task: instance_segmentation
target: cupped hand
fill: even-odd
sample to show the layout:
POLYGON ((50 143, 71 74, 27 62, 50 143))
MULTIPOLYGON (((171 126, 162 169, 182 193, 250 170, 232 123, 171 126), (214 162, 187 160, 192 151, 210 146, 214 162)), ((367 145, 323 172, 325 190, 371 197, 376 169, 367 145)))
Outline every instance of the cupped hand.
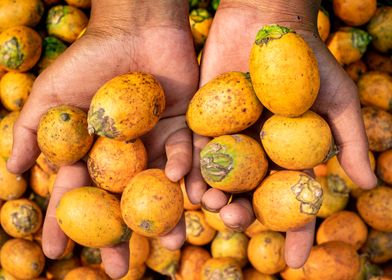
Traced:
MULTIPOLYGON (((364 189, 373 188, 376 184, 376 178, 371 169, 368 157, 368 146, 361 113, 357 90, 355 85, 329 51, 318 35, 316 21, 319 2, 297 1, 311 6, 296 7, 286 1, 276 1, 276 5, 270 1, 248 1, 222 0, 214 19, 203 53, 201 68, 201 86, 219 74, 231 71, 249 71, 249 55, 257 33, 263 25, 275 23, 290 27, 303 37, 312 48, 317 58, 321 79, 321 86, 318 97, 312 109, 321 115, 328 121, 339 149, 339 160, 343 168, 354 182, 364 189)), ((253 221, 254 217, 250 201, 244 198, 240 198, 228 204, 229 196, 216 189, 208 189, 200 174, 199 153, 209 139, 198 135, 194 135, 194 165, 188 177, 187 188, 191 201, 196 203, 201 201, 205 208, 214 211, 220 211, 220 216, 226 225, 235 229, 244 229, 253 221)), ((315 226, 315 220, 302 228, 288 232, 286 236, 285 257, 287 264, 294 268, 301 267, 307 259, 313 242, 315 226)))

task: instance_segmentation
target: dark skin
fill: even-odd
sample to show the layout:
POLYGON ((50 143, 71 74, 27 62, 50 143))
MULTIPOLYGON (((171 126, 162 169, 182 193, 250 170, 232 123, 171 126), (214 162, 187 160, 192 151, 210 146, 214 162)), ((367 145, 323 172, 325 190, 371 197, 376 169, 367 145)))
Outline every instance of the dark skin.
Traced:
MULTIPOLYGON (((164 168, 169 180, 177 181, 187 174, 187 191, 193 203, 202 202, 205 207, 219 212, 226 225, 235 229, 244 229, 255 219, 249 200, 239 197, 227 206, 227 195, 215 189, 208 190, 200 175, 198 156, 201 148, 208 142, 207 138, 194 135, 192 148, 192 136, 185 123, 184 115, 190 99, 199 86, 199 70, 201 86, 219 74, 228 71, 247 71, 249 53, 256 33, 261 26, 271 23, 285 24, 297 30, 312 47, 318 59, 321 76, 321 87, 318 99, 313 109, 328 120, 341 151, 339 157, 343 166, 355 183, 365 188, 372 188, 377 182, 371 170, 367 156, 367 144, 355 86, 329 52, 315 33, 316 14, 319 2, 306 7, 304 0, 284 1, 249 0, 245 1, 223 0, 217 12, 205 47, 201 69, 197 66, 188 19, 187 1, 146 1, 139 3, 127 0, 93 0, 92 14, 86 35, 76 42, 53 64, 37 78, 30 97, 14 127, 14 148, 7 166, 11 172, 22 173, 31 167, 39 153, 36 140, 36 130, 40 117, 51 107, 61 104, 70 104, 88 110, 92 96, 101 85, 115 76, 132 71, 142 71, 155 75, 164 87, 167 103, 166 111, 157 125, 143 140, 149 153, 149 166, 164 168)), ((57 178, 44 225, 43 244, 44 253, 50 258, 58 258, 64 250, 67 239, 58 226, 55 217, 55 206, 65 191, 91 183, 84 162, 62 167, 57 178)), ((286 246, 286 261, 289 266, 298 267, 305 262, 313 241, 314 226, 313 222, 302 228, 287 233, 286 246)), ((101 249, 106 272, 114 279, 127 273, 128 261, 128 244, 121 244, 114 247, 101 249)), ((161 240, 164 246, 173 249, 180 248, 185 239, 185 227, 182 219, 175 229, 161 240)))

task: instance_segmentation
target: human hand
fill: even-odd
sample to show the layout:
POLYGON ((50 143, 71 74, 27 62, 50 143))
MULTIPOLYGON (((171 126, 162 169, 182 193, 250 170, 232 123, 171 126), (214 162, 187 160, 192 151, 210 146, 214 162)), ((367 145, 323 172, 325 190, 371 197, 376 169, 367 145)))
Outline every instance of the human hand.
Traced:
MULTIPOLYGON (((321 79, 321 86, 318 97, 312 109, 328 121, 339 149, 339 160, 342 166, 353 182, 366 189, 376 186, 376 178, 371 170, 368 155, 368 147, 356 88, 354 84, 329 51, 318 35, 317 28, 317 13, 321 1, 280 1, 250 0, 246 1, 232 0, 222 0, 214 19, 203 53, 201 68, 201 86, 219 74, 231 71, 249 71, 249 55, 257 33, 262 26, 273 23, 290 27, 302 36, 312 48, 317 58, 321 79)), ((201 149, 208 142, 208 138, 194 135, 194 165, 188 177, 187 188, 191 201, 195 203, 200 202, 208 209, 220 212, 221 217, 227 226, 238 229, 245 229, 254 219, 251 203, 246 199, 240 198, 227 205, 229 199, 228 195, 216 189, 208 189, 200 174, 199 155, 201 149)), ((315 221, 301 228, 287 233, 286 238, 285 258, 288 265, 295 268, 303 265, 309 254, 314 239, 315 221)))

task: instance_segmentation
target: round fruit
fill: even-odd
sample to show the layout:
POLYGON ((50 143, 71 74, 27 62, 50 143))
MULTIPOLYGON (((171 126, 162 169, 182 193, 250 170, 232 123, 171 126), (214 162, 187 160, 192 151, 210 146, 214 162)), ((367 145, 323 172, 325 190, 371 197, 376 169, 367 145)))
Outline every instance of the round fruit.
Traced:
POLYGON ((268 230, 268 228, 262 224, 256 219, 255 219, 253 223, 249 226, 248 227, 245 231, 245 233, 248 237, 252 237, 260 233, 268 230))
POLYGON ((362 110, 362 114, 364 121, 367 136, 370 150, 378 152, 381 152, 392 148, 392 115, 380 109, 372 107, 363 107, 362 110))
POLYGON ((10 156, 12 150, 13 140, 13 127, 19 116, 19 112, 12 112, 8 114, 0 121, 0 156, 7 161, 10 156))
POLYGON ((345 70, 350 77, 354 82, 358 82, 361 76, 367 72, 367 67, 365 63, 361 60, 358 60, 344 67, 345 70))
POLYGON ((147 260, 150 253, 150 247, 148 238, 145 237, 137 234, 138 233, 133 232, 130 239, 129 244, 130 253, 129 260, 130 267, 133 268, 144 264, 147 260))
POLYGON ((248 73, 234 72, 229 72, 220 75, 211 80, 198 90, 191 100, 186 114, 187 122, 190 128, 199 135, 210 136, 219 136, 229 134, 237 133, 247 128, 256 122, 260 116, 263 108, 255 93, 248 73))
POLYGON ((122 195, 121 202, 121 210, 125 223, 134 231, 144 236, 151 237, 155 237, 164 235, 171 231, 178 223, 183 213, 183 199, 181 190, 179 184, 172 182, 167 178, 162 170, 158 169, 149 169, 139 173, 130 180, 122 195))
POLYGON ((385 53, 389 53, 392 49, 392 40, 391 35, 392 29, 391 25, 392 21, 392 7, 388 6, 384 6, 377 9, 376 13, 374 15, 367 26, 367 30, 372 37, 373 38, 372 43, 375 48, 379 51, 385 53))
POLYGON ((232 258, 212 258, 206 261, 202 267, 201 278, 199 279, 204 280, 222 279, 239 280, 243 279, 242 271, 236 260, 232 258))
POLYGON ((211 15, 208 11, 208 10, 201 8, 193 10, 192 10, 189 15, 189 19, 192 33, 195 45, 199 47, 203 46, 206 41, 212 22, 213 19, 211 15))
POLYGON ((250 191, 257 187, 265 175, 267 170, 268 164, 265 154, 260 144, 253 138, 240 134, 234 135, 226 135, 218 137, 212 140, 204 147, 200 153, 200 157, 201 173, 204 179, 210 186, 227 192, 236 193, 250 191))
POLYGON ((253 86, 257 96, 261 102, 267 109, 276 114, 291 117, 302 115, 312 106, 317 97, 320 85, 320 80, 317 62, 312 50, 303 39, 292 30, 283 26, 275 25, 266 25, 258 33, 250 55, 250 73, 253 86))
POLYGON ((5 280, 20 280, 14 277, 14 276, 3 269, 0 269, 0 279, 5 280))
POLYGON ((304 273, 303 267, 298 269, 294 269, 289 267, 286 267, 280 274, 281 277, 285 280, 307 280, 304 273))
POLYGON ((184 209, 187 210, 198 210, 201 208, 201 204, 193 204, 189 199, 186 188, 185 183, 185 181, 183 177, 180 181, 180 185, 183 196, 184 204, 184 209))
POLYGON ((150 253, 148 258, 146 264, 149 268, 161 274, 169 276, 174 277, 177 271, 179 266, 180 256, 180 250, 171 251, 163 247, 160 243, 159 239, 152 238, 149 239, 150 243, 150 253))
POLYGON ((127 141, 138 138, 151 130, 158 121, 165 108, 165 97, 163 89, 157 79, 151 75, 139 72, 134 72, 118 76, 109 81, 98 90, 92 99, 88 115, 89 132, 97 134, 104 137, 111 138, 121 141, 127 141))
POLYGON ((224 223, 221 218, 219 213, 217 212, 213 212, 206 210, 203 207, 202 210, 205 216, 206 223, 211 227, 216 230, 220 232, 222 232, 230 230, 224 223))
POLYGON ((243 279, 246 280, 275 280, 277 279, 273 276, 265 274, 260 273, 260 272, 253 268, 249 268, 243 271, 243 279))
POLYGON ((28 26, 33 27, 37 25, 41 19, 44 12, 44 8, 43 4, 41 0, 17 0, 19 1, 11 0, 0 0, 0 12, 1 10, 0 19, 0 32, 8 28, 16 26, 28 26))
POLYGON ((37 132, 37 141, 41 151, 49 161, 58 166, 69 165, 74 163, 83 158, 90 148, 93 142, 93 136, 89 135, 87 128, 87 124, 86 113, 79 109, 78 108, 66 105, 62 105, 49 109, 40 121, 37 132))
POLYGON ((329 35, 330 31, 330 21, 329 16, 327 11, 322 8, 318 11, 318 12, 317 22, 318 32, 321 39, 325 42, 327 39, 329 35))
POLYGON ((24 72, 29 70, 36 64, 40 57, 42 45, 42 40, 38 33, 29 27, 21 26, 16 26, 5 30, 0 35, 0 65, 7 70, 11 71, 24 72))
POLYGON ((76 268, 80 266, 79 261, 77 258, 74 257, 69 259, 57 260, 49 264, 46 270, 46 274, 47 278, 56 280, 59 279, 64 279, 67 273, 76 268))
POLYGON ((83 247, 80 257, 81 257, 81 262, 83 266, 88 266, 94 268, 101 268, 102 266, 102 260, 101 256, 100 249, 97 248, 83 247))
POLYGON ((392 78, 389 74, 381 72, 375 71, 370 72, 366 73, 359 79, 358 83, 359 97, 362 105, 367 106, 372 106, 377 107, 384 110, 392 110, 392 78))
POLYGON ((360 1, 352 0, 333 0, 333 8, 335 15, 344 21, 347 25, 354 26, 359 26, 367 23, 376 11, 377 5, 377 0, 364 0, 360 1))
POLYGON ((67 48, 67 46, 60 40, 55 37, 49 36, 43 40, 43 46, 42 55, 38 64, 39 72, 40 73, 44 70, 58 58, 67 48))
POLYGON ((213 239, 216 233, 217 232, 206 223, 204 215, 202 211, 185 211, 186 233, 186 241, 191 244, 201 246, 210 243, 213 239))
POLYGON ((378 52, 374 50, 368 50, 366 53, 364 58, 366 63, 370 70, 379 71, 385 72, 389 74, 392 74, 392 61, 387 54, 383 54, 378 52))
POLYGON ((377 160, 377 173, 381 180, 382 180, 388 184, 392 184, 392 150, 388 150, 380 154, 377 160))
POLYGON ((253 197, 253 206, 256 216, 260 222, 272 230, 283 232, 301 227, 310 222, 314 219, 321 206, 323 194, 321 185, 315 180, 306 174, 298 171, 279 171, 266 178, 256 190, 253 197))
POLYGON ((87 164, 90 175, 95 184, 99 187, 114 193, 122 193, 127 184, 132 177, 143 170, 147 167, 147 153, 142 141, 139 138, 132 142, 123 142, 103 137, 99 137, 94 144, 89 154, 87 164))
POLYGON ((110 279, 102 270, 90 268, 91 267, 79 267, 74 269, 67 273, 64 279, 65 280, 108 280, 110 279))
POLYGON ((388 262, 386 261, 392 260, 392 232, 383 232, 373 229, 371 229, 366 243, 364 247, 363 246, 363 251, 368 254, 371 261, 378 264, 388 262))
POLYGON ((230 231, 224 232, 218 232, 218 233, 212 242, 211 247, 211 253, 214 258, 230 257, 236 259, 241 267, 244 267, 248 261, 247 252, 248 245, 249 239, 244 233, 240 232, 230 231))
POLYGON ((130 232, 121 217, 119 200, 113 195, 101 189, 94 187, 81 187, 70 191, 64 194, 56 208, 56 217, 60 227, 66 235, 76 242, 84 246, 98 248, 107 247, 128 240, 130 232))
POLYGON ((11 200, 16 199, 22 196, 26 190, 27 186, 27 184, 24 178, 20 175, 16 175, 12 173, 10 173, 7 169, 5 160, 2 158, 0 158, 0 199, 5 200, 11 200))
POLYGON ((317 217, 325 218, 339 211, 343 210, 346 206, 349 200, 349 195, 342 186, 342 184, 335 184, 335 181, 328 182, 327 177, 317 177, 316 179, 322 187, 323 191, 323 201, 318 213, 317 212, 317 217))
POLYGON ((67 4, 80 8, 91 8, 91 0, 66 0, 67 4))
POLYGON ((10 111, 17 111, 21 110, 27 99, 31 91, 35 78, 34 74, 26 73, 22 73, 8 72, 1 78, 0 89, 0 95, 1 101, 5 108, 10 111))
POLYGON ((201 269, 205 262, 211 258, 211 256, 209 252, 201 247, 191 246, 187 246, 182 249, 181 256, 181 260, 179 272, 183 280, 201 280, 201 269))

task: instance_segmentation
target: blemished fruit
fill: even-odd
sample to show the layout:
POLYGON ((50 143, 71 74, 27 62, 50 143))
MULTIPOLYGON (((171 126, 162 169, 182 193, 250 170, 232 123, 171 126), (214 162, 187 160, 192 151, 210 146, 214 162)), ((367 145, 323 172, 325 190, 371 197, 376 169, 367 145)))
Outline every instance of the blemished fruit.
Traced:
POLYGON ((297 171, 279 171, 267 177, 255 191, 253 197, 253 208, 256 216, 259 221, 270 229, 283 232, 301 227, 314 220, 321 206, 323 195, 322 187, 317 181, 305 173, 297 171))
POLYGON ((344 27, 331 34, 326 44, 336 59, 340 64, 350 64, 354 62, 359 60, 366 51, 369 44, 371 40, 371 36, 366 32, 360 29, 348 27, 344 27))
POLYGON ((248 227, 245 231, 245 233, 248 237, 252 237, 264 231, 267 231, 268 229, 265 225, 261 224, 256 218, 253 223, 250 225, 248 227))
POLYGON ((86 27, 88 23, 88 19, 84 13, 76 7, 65 5, 60 5, 51 8, 48 13, 46 21, 47 29, 49 35, 54 36, 66 42, 71 43, 75 41, 81 31, 86 27))
POLYGON ((139 173, 130 180, 122 195, 121 202, 121 209, 124 221, 132 230, 144 236, 151 237, 155 237, 164 235, 171 231, 178 223, 183 213, 183 196, 179 184, 170 181, 165 175, 162 169, 148 169, 139 173))
POLYGON ((272 275, 281 271, 287 266, 284 259, 284 247, 285 239, 281 233, 269 231, 265 231, 256 235, 250 239, 247 252, 249 260, 253 267, 259 271, 259 272, 272 275))
POLYGON ((216 230, 220 232, 226 231, 230 230, 224 223, 221 218, 219 213, 217 212, 212 212, 202 208, 202 210, 205 216, 205 219, 208 225, 209 225, 216 230))
POLYGON ((172 251, 167 249, 160 244, 160 240, 155 238, 149 239, 150 245, 150 253, 148 258, 146 264, 149 268, 161 274, 173 277, 176 273, 178 269, 179 265, 180 257, 181 253, 180 250, 176 250, 172 251))
POLYGON ((226 279, 235 280, 242 280, 243 278, 242 271, 236 260, 232 258, 226 257, 228 258, 212 258, 206 261, 202 267, 201 277, 200 280, 226 279))
POLYGON ((165 97, 164 92, 160 84, 156 78, 149 74, 138 72, 132 72, 114 78, 103 85, 95 94, 91 102, 88 114, 88 122, 89 132, 121 141, 127 141, 138 138, 151 130, 158 121, 165 108, 165 97))
POLYGON ((49 264, 46 270, 46 274, 47 278, 55 280, 62 279, 64 279, 67 273, 76 268, 80 266, 79 258, 73 257, 72 258, 59 260, 54 261, 49 264))
POLYGON ((322 177, 316 177, 316 180, 321 184, 323 191, 323 201, 318 213, 317 212, 317 217, 325 218, 345 208, 349 200, 349 195, 347 191, 343 188, 341 184, 335 184, 333 181, 329 182, 326 176, 322 177))
POLYGON ((317 244, 321 244, 330 241, 341 241, 352 245, 358 250, 366 242, 368 233, 367 226, 357 214, 353 212, 349 211, 340 211, 330 216, 324 220, 321 224, 318 229, 316 238, 317 244))
POLYGON ((205 249, 201 247, 191 246, 187 246, 182 249, 181 254, 181 260, 180 264, 179 273, 183 280, 200 280, 201 276, 201 269, 205 262, 211 258, 210 253, 205 249))
POLYGON ((211 253, 214 258, 227 257, 231 257, 237 260, 239 265, 243 267, 247 264, 248 260, 247 251, 249 239, 245 234, 241 232, 231 231, 227 231, 223 232, 219 232, 214 239, 211 244, 211 253))
POLYGON ((364 193, 358 198, 357 205, 358 212, 368 225, 375 229, 380 230, 378 231, 392 232, 392 188, 384 186, 380 186, 364 193))
POLYGON ((74 6, 76 7, 85 9, 86 8, 90 8, 91 6, 91 0, 66 0, 67 4, 72 5, 70 6, 74 6))
POLYGON ((40 73, 44 70, 58 58, 67 48, 67 46, 60 40, 55 37, 51 36, 47 36, 43 41, 43 46, 42 55, 39 62, 38 63, 39 73, 40 73))
POLYGON ((311 111, 308 111, 300 116, 295 118, 291 118, 277 115, 270 117, 264 124, 260 133, 261 142, 267 154, 272 161, 284 168, 292 170, 300 170, 312 168, 321 163, 328 158, 329 153, 333 148, 333 139, 331 131, 326 121, 317 114, 311 111))
POLYGON ((90 175, 95 184, 99 187, 114 193, 122 193, 127 184, 132 177, 143 170, 147 167, 147 152, 142 141, 139 138, 132 142, 126 142, 118 141, 104 137, 99 137, 95 142, 90 152, 89 152, 87 164, 90 175))
POLYGON ((367 30, 372 37, 372 45, 379 51, 385 53, 389 53, 392 49, 392 38, 391 34, 392 30, 391 24, 392 22, 392 7, 388 6, 384 6, 379 8, 378 8, 376 12, 370 21, 367 27, 367 30))
POLYGON ((275 280, 277 279, 273 276, 265 274, 262 273, 253 268, 249 268, 245 270, 243 270, 243 279, 246 280, 275 280))
POLYGON ((40 57, 42 45, 42 39, 36 31, 28 27, 22 26, 16 26, 5 30, 0 35, 0 66, 10 71, 24 72, 29 70, 36 64, 40 57))
POLYGON ((329 35, 330 31, 330 21, 328 13, 325 9, 321 8, 318 12, 317 22, 318 32, 321 39, 325 42, 327 39, 329 35))
POLYGON ((2 158, 0 158, 0 199, 5 200, 9 200, 16 199, 22 196, 26 190, 27 186, 26 180, 20 175, 13 174, 8 171, 6 165, 6 161, 2 158))
POLYGON ((34 74, 26 73, 22 73, 8 72, 1 78, 0 89, 0 95, 1 101, 5 108, 10 111, 17 111, 21 110, 27 99, 31 91, 35 78, 34 74))
POLYGON ((6 242, 3 246, 0 253, 1 261, 2 268, 6 271, 10 273, 19 279, 30 279, 38 277, 42 272, 44 268, 45 264, 45 258, 40 246, 32 241, 21 239, 11 239, 6 242))
POLYGON ((38 145, 41 151, 50 162, 58 166, 69 165, 74 163, 83 158, 89 150, 93 142, 94 137, 87 132, 87 114, 80 109, 72 106, 64 105, 60 105, 50 109, 42 117, 38 125, 37 136, 38 145))
POLYGON ((369 149, 372 151, 381 152, 392 148, 392 115, 383 110, 377 108, 371 107, 363 107, 362 110, 362 114, 364 121, 367 136, 369 144, 369 149))
POLYGON ((362 75, 364 75, 367 71, 367 65, 360 59, 344 67, 345 70, 350 77, 354 82, 358 82, 358 81, 362 75))
POLYGON ((63 195, 56 209, 56 216, 59 226, 66 235, 79 244, 89 247, 100 248, 114 245, 129 239, 130 231, 125 224, 121 217, 120 204, 118 198, 101 189, 94 187, 82 187, 69 191, 63 195))
POLYGON ((260 101, 267 109, 276 114, 291 117, 299 116, 306 112, 313 104, 317 97, 320 85, 320 80, 317 62, 312 50, 303 39, 292 30, 283 26, 275 25, 266 25, 258 33, 250 55, 250 75, 255 92, 260 101))
POLYGON ((307 279, 317 280, 334 279, 355 279, 360 270, 360 258, 355 249, 352 245, 339 241, 330 241, 313 247, 309 257, 304 266, 304 272, 307 279))
POLYGON ((212 22, 213 19, 211 14, 206 9, 202 8, 198 8, 191 11, 189 15, 189 20, 193 37, 194 42, 197 47, 201 47, 206 42, 207 38, 212 22))
POLYGON ((12 112, 8 114, 0 121, 0 156, 7 161, 10 156, 12 150, 13 140, 13 127, 19 116, 19 112, 12 112))
POLYGON ((39 23, 44 12, 44 8, 43 4, 41 0, 20 0, 16 1, 12 0, 2 0, 0 3, 0 11, 1 9, 0 18, 0 32, 8 28, 16 26, 28 26, 33 27, 39 23))
POLYGON ((382 180, 388 184, 392 185, 392 150, 388 150, 380 154, 377 160, 377 174, 381 180, 382 180))
POLYGON ((200 153, 200 157, 201 173, 204 179, 210 186, 227 192, 236 193, 250 191, 257 187, 265 175, 268 167, 268 162, 265 154, 260 144, 255 140, 248 136, 239 134, 233 135, 226 135, 215 138, 204 147, 200 153))
POLYGON ((145 263, 147 260, 150 253, 150 247, 148 238, 145 237, 133 232, 129 241, 129 245, 130 253, 129 261, 130 267, 134 268, 145 263))
POLYGON ((335 15, 339 17, 342 20, 348 25, 353 26, 359 26, 367 23, 376 11, 377 5, 377 0, 364 0, 360 1, 352 0, 333 0, 333 8, 335 15))
POLYGON ((91 267, 79 267, 70 271, 65 275, 64 280, 108 280, 110 279, 102 270, 90 268, 91 267))
POLYGON ((183 177, 180 181, 180 185, 183 196, 184 204, 184 209, 187 210, 197 210, 201 208, 201 204, 193 204, 190 200, 188 196, 185 183, 185 179, 183 177))
POLYGON ((187 122, 190 128, 199 135, 210 136, 219 136, 229 134, 237 133, 247 128, 256 122, 262 113, 263 107, 255 93, 248 73, 236 72, 230 72, 219 75, 207 83, 196 92, 189 104, 186 115, 187 122))
POLYGON ((367 65, 370 70, 385 72, 391 74, 392 74, 392 58, 386 54, 381 53, 371 49, 366 52, 364 59, 367 65))
POLYGON ((362 250, 363 252, 368 254, 371 261, 377 264, 384 263, 392 259, 392 232, 384 232, 373 229, 371 229, 366 243, 362 250))
POLYGON ((205 245, 209 243, 215 238, 216 230, 209 226, 205 220, 204 213, 201 211, 191 211, 187 210, 189 211, 185 211, 186 235, 186 241, 191 244, 200 246, 205 245))
MULTIPOLYGON (((102 266, 102 260, 100 250, 101 249, 88 247, 83 247, 83 248, 81 251, 80 257, 82 265, 84 266, 88 266, 94 268, 101 268, 102 266)), ((131 250, 130 253, 132 253, 131 250)))
POLYGON ((11 236, 15 238, 21 238, 36 233, 40 228, 42 224, 42 212, 38 205, 32 201, 27 199, 8 200, 2 207, 1 210, 1 225, 4 230, 11 236))
POLYGON ((358 82, 359 97, 362 105, 367 106, 373 106, 388 111, 392 111, 392 78, 389 74, 381 72, 375 71, 371 71, 361 76, 358 82))
POLYGON ((304 273, 303 267, 297 269, 289 268, 291 267, 286 267, 280 274, 281 277, 285 280, 307 280, 304 273))
POLYGON ((47 197, 49 194, 50 184, 54 184, 54 180, 52 183, 51 178, 55 180, 55 175, 58 169, 50 163, 45 157, 42 152, 38 158, 37 157, 36 164, 31 168, 30 181, 30 185, 33 191, 37 194, 42 197, 47 197))

